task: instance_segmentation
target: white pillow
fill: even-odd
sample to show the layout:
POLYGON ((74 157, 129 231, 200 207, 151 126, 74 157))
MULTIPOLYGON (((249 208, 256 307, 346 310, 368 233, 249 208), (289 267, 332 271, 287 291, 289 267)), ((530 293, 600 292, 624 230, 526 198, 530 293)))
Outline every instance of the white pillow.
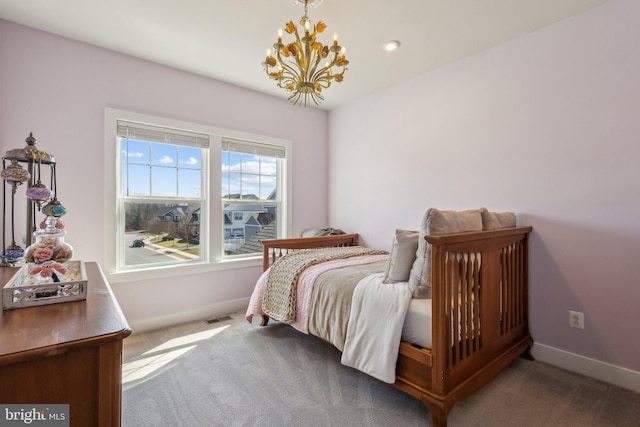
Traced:
POLYGON ((458 233, 463 232, 478 231, 482 231, 482 218, 479 210, 455 211, 441 211, 432 207, 425 214, 421 225, 416 258, 411 269, 409 280, 409 288, 414 298, 431 298, 431 245, 427 243, 424 237, 425 235, 458 233))
POLYGON ((385 271, 383 283, 407 282, 409 278, 410 272, 416 257, 418 245, 419 232, 399 229, 396 228, 392 246, 385 271))

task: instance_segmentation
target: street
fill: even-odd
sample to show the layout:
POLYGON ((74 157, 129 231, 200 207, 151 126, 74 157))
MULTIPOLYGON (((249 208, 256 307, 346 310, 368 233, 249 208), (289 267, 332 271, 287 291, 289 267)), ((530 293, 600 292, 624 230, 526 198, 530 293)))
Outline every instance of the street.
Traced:
POLYGON ((130 234, 125 234, 125 265, 127 266, 147 264, 152 264, 175 261, 176 259, 181 260, 183 259, 163 253, 152 248, 148 244, 143 247, 132 247, 133 241, 137 239, 144 239, 145 236, 140 235, 136 233, 132 233, 130 234))

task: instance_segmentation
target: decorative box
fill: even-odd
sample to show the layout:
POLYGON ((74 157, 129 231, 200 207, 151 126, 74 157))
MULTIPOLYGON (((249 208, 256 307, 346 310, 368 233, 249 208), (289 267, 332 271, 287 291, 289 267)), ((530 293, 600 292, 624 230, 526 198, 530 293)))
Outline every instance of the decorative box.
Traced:
POLYGON ((85 300, 87 296, 87 279, 84 261, 68 261, 65 265, 68 270, 65 274, 57 274, 59 282, 44 282, 35 276, 28 273, 29 265, 23 265, 2 289, 2 300, 3 310, 81 300, 85 300))

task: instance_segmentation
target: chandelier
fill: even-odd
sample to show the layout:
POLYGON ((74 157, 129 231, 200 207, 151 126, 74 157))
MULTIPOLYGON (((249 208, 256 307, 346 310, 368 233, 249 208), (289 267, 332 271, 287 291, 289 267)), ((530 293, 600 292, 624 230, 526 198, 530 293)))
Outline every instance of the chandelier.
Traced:
POLYGON ((273 56, 271 50, 267 50, 266 59, 262 64, 268 76, 277 82, 277 86, 286 90, 291 93, 288 99, 295 105, 301 102, 305 106, 312 100, 317 106, 324 99, 321 93, 323 88, 330 88, 332 81, 342 82, 348 63, 345 54, 345 48, 339 45, 337 35, 334 34, 332 46, 324 45, 317 40, 317 35, 323 32, 326 28, 326 24, 320 21, 314 25, 307 16, 308 7, 318 6, 323 0, 292 0, 295 4, 304 5, 304 15, 300 21, 300 32, 291 20, 285 25, 284 30, 289 34, 294 34, 295 40, 287 44, 283 43, 283 29, 278 30, 278 40, 273 46, 275 51, 273 56))

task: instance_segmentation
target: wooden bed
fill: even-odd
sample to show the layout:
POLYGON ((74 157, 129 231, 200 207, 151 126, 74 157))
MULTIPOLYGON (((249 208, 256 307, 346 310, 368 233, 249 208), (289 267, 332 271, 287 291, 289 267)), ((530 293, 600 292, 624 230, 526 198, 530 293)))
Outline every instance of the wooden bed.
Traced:
MULTIPOLYGON (((532 227, 517 227, 496 230, 424 236, 432 246, 432 349, 423 348, 401 341, 396 369, 396 380, 394 386, 423 402, 431 413, 433 426, 446 426, 448 415, 456 402, 470 395, 487 383, 519 356, 531 359, 530 350, 533 343, 528 326, 528 237, 532 227)), ((283 239, 264 241, 263 266, 264 271, 282 255, 291 251, 318 247, 353 246, 358 244, 358 234, 346 234, 319 237, 283 239)), ((261 326, 265 326, 270 319, 264 315, 261 326)))

